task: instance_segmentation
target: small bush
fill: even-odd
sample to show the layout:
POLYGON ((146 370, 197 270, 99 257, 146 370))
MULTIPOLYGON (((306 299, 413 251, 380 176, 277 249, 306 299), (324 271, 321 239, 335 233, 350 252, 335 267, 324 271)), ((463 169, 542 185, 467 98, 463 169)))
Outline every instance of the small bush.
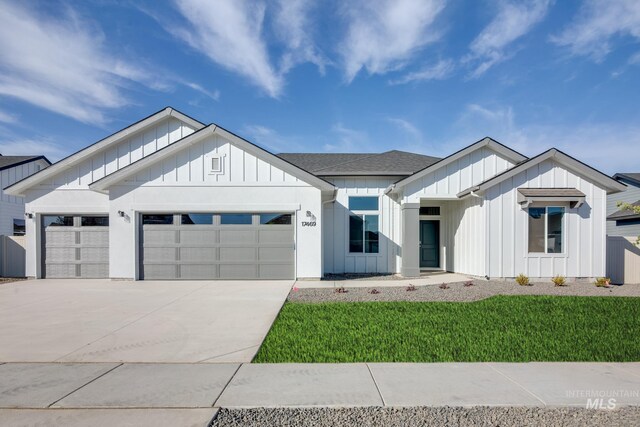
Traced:
POLYGON ((380 291, 374 288, 375 289, 370 290, 369 293, 372 294, 380 294, 380 291))
POLYGON ((349 291, 343 286, 339 286, 341 287, 336 288, 334 292, 337 293, 346 293, 349 291))
POLYGON ((441 283, 443 284, 439 285, 439 288, 442 289, 449 289, 449 286, 445 283, 441 283))
POLYGON ((464 287, 469 287, 474 286, 474 285, 473 281, 467 281, 464 283, 464 287))
POLYGON ((416 291, 417 289, 415 285, 411 284, 409 284, 409 285, 406 289, 406 291, 411 292, 416 291))
POLYGON ((521 286, 529 286, 530 284, 529 278, 525 275, 523 274, 519 274, 515 279, 517 283, 521 286))
POLYGON ((595 284, 598 287, 609 287, 611 281, 610 278, 601 277, 596 279, 595 284))
POLYGON ((560 275, 557 275, 551 279, 555 286, 559 287, 564 286, 566 285, 566 281, 565 277, 560 275))

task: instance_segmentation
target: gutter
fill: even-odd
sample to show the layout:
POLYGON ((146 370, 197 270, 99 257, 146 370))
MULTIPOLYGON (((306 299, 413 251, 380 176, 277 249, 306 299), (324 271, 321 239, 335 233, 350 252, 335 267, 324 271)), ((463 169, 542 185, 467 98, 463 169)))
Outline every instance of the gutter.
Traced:
POLYGON ((321 202, 321 203, 323 206, 323 208, 325 204, 333 203, 336 201, 337 197, 337 193, 338 189, 334 187, 332 199, 328 200, 321 202))

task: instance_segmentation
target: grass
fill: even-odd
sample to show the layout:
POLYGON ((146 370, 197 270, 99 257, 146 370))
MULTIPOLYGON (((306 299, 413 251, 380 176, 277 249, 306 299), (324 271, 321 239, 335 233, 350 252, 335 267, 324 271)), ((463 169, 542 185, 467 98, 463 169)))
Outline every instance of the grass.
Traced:
POLYGON ((286 303, 255 358, 256 363, 311 362, 468 362, 490 361, 515 362, 540 361, 640 361, 640 298, 608 297, 535 296, 498 296, 470 303, 442 302, 379 302, 310 304, 300 303, 286 303))

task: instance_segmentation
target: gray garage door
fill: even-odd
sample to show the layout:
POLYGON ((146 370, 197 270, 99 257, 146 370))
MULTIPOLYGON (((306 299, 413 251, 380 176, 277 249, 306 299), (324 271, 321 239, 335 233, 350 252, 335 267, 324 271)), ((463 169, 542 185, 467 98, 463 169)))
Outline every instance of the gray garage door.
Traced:
POLYGON ((294 228, 291 213, 236 213, 232 214, 204 213, 188 214, 143 214, 141 220, 141 278, 147 279, 294 279, 294 228))
POLYGON ((42 219, 43 232, 42 236, 43 252, 43 269, 44 277, 51 278, 107 278, 109 274, 109 216, 53 215, 45 215, 42 219))

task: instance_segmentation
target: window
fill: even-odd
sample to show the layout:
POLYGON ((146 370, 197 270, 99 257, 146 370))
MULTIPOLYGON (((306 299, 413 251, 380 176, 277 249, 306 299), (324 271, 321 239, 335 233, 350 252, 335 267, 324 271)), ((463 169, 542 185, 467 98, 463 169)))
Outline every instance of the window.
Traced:
POLYGON ((224 225, 252 225, 252 214, 221 214, 220 216, 221 224, 224 225))
POLYGON ((529 213, 529 237, 528 248, 530 253, 563 253, 563 220, 565 209, 564 207, 533 207, 528 209, 529 213))
POLYGON ((25 235, 25 220, 23 219, 13 219, 13 235, 16 236, 21 236, 25 235))
POLYGON ((290 225, 292 221, 292 217, 291 214, 282 214, 276 213, 274 214, 260 214, 260 224, 267 225, 290 225))
POLYGON ((109 217, 107 216, 85 216, 81 217, 81 226, 109 226, 109 217))
POLYGON ((436 206, 434 207, 420 207, 419 212, 420 215, 431 216, 439 216, 440 214, 440 207, 436 206))
POLYGON ((211 174, 222 173, 223 171, 223 157, 219 155, 214 155, 209 158, 209 173, 211 174))
POLYGON ((189 214, 181 214, 181 225, 211 225, 213 222, 213 214, 206 214, 193 213, 189 214))
POLYGON ((356 197, 349 197, 349 210, 356 211, 366 210, 370 210, 377 211, 378 209, 378 197, 365 197, 360 196, 356 197))
POLYGON ((73 226, 73 216, 43 216, 43 223, 44 227, 55 226, 62 226, 69 227, 73 226))
POLYGON ((144 214, 142 218, 143 225, 173 225, 173 214, 144 214))
POLYGON ((379 215, 377 214, 378 206, 378 197, 358 197, 349 197, 349 209, 354 212, 349 215, 349 253, 379 253, 379 215))

